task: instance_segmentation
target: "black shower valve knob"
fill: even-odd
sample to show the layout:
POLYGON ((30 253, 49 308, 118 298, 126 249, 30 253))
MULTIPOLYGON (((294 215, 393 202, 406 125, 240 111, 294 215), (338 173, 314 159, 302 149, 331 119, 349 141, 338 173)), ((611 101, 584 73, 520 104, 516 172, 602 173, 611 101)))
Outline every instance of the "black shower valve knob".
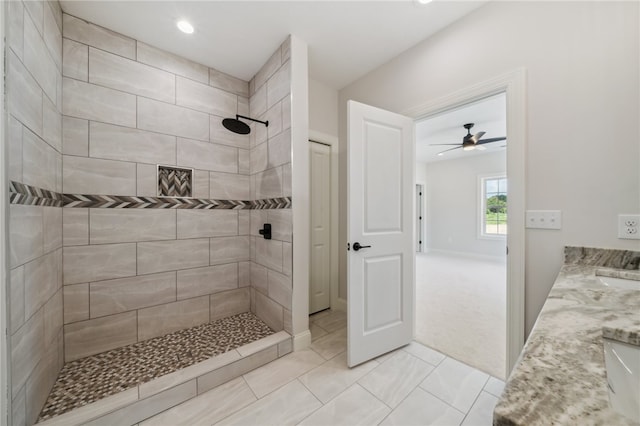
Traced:
POLYGON ((261 229, 258 231, 260 235, 263 235, 264 239, 266 239, 270 240, 272 237, 272 231, 271 224, 267 223, 266 222, 263 226, 263 229, 261 229))

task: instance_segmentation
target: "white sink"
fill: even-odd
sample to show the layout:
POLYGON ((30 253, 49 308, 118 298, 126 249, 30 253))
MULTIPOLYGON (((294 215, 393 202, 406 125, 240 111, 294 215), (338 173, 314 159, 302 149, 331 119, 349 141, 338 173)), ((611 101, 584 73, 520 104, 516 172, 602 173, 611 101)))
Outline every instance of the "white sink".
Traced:
POLYGON ((631 279, 625 279, 613 277, 603 276, 597 276, 598 279, 603 285, 614 288, 628 290, 640 290, 640 281, 635 280, 631 279))
POLYGON ((609 339, 604 337, 604 350, 607 380, 609 387, 609 396, 611 405, 613 409, 631 420, 640 423, 640 347, 609 339))

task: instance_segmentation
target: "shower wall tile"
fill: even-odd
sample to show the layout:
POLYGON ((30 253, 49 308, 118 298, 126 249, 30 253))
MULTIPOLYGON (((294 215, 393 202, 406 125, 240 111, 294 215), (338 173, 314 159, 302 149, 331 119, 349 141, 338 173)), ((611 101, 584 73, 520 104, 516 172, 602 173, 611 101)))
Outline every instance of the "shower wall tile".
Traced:
POLYGON ((8 109, 14 117, 24 125, 37 134, 42 134, 43 119, 42 110, 42 104, 43 94, 42 90, 30 73, 12 51, 8 51, 7 99, 8 109))
POLYGON ((247 97, 249 96, 249 84, 245 81, 229 75, 217 70, 210 68, 209 71, 209 85, 240 96, 247 97))
POLYGON ((272 239, 288 242, 292 242, 292 209, 272 209, 270 210, 266 210, 267 214, 267 222, 272 223, 272 239))
POLYGON ((24 7, 22 2, 8 2, 7 17, 8 30, 6 31, 7 45, 21 59, 23 58, 24 34, 23 28, 24 22, 24 7))
POLYGON ((238 173, 240 174, 249 175, 251 171, 250 168, 250 151, 245 149, 238 149, 238 173))
POLYGON ((283 196, 292 196, 292 190, 291 186, 292 180, 291 165, 290 163, 282 166, 282 188, 283 196))
POLYGON ((133 195, 136 191, 136 164, 132 163, 108 160, 78 157, 65 155, 63 158, 63 189, 65 193, 82 194, 127 195, 133 195))
POLYGON ((208 68, 205 66, 161 50, 141 42, 137 40, 137 61, 150 65, 172 73, 198 81, 202 83, 208 83, 209 79, 208 68))
POLYGON ((265 267, 254 262, 251 262, 250 275, 251 273, 251 286, 258 291, 262 292, 264 295, 268 294, 268 269, 265 267))
POLYGON ((181 77, 177 77, 176 92, 176 104, 223 117, 235 116, 237 109, 237 95, 188 79, 181 77))
POLYGON ((289 96, 285 96, 281 102, 282 106, 282 128, 285 129, 289 129, 291 126, 291 97, 289 96))
POLYGON ((138 128, 182 137, 206 141, 209 141, 209 116, 205 113, 182 107, 168 104, 150 99, 140 97, 138 100, 137 110, 138 128))
POLYGON ((268 273, 268 294, 269 298, 275 301, 286 309, 291 310, 292 286, 291 277, 269 270, 268 273))
POLYGON ((64 325, 65 362, 66 362, 137 342, 137 315, 135 311, 104 317, 64 325))
POLYGON ((144 340, 169 333, 186 328, 193 327, 205 323, 209 321, 209 295, 195 298, 184 300, 149 308, 142 309, 138 311, 138 336, 139 340, 144 340))
POLYGON ((256 199, 283 197, 283 189, 282 168, 279 167, 271 169, 256 174, 256 199))
POLYGON ((136 97, 130 94, 115 90, 71 79, 65 77, 63 80, 63 114, 78 118, 82 118, 131 127, 136 127, 136 97))
POLYGON ((88 120, 74 118, 72 117, 63 116, 62 123, 62 132, 63 146, 62 150, 63 154, 88 157, 89 149, 89 124, 88 120))
POLYGON ((157 165, 137 164, 136 169, 136 195, 141 196, 158 196, 158 190, 157 165))
POLYGON ((47 253, 62 247, 63 225, 63 213, 61 208, 57 207, 43 207, 43 249, 45 253, 47 253))
POLYGON ((139 276, 127 278, 90 283, 89 288, 89 295, 90 317, 95 318, 171 302, 176 301, 176 273, 172 271, 163 273, 139 276))
POLYGON ((25 308, 24 310, 25 303, 24 296, 25 298, 24 289, 24 265, 11 270, 9 283, 10 287, 10 324, 9 326, 11 334, 15 333, 25 321, 25 308))
POLYGON ((261 238, 256 238, 256 263, 260 264, 276 271, 282 272, 283 259, 282 242, 275 240, 268 240, 261 238))
MULTIPOLYGON (((255 142, 253 146, 260 145, 268 140, 268 127, 260 124, 259 123, 255 123, 252 133, 255 142)), ((258 117, 265 122, 267 113, 266 112, 258 117)))
POLYGON ((104 28, 87 22, 67 14, 63 14, 63 36, 70 39, 105 50, 130 59, 135 59, 136 55, 136 45, 134 40, 104 28))
POLYGON ((63 41, 63 63, 62 72, 63 76, 87 82, 88 80, 89 59, 88 46, 66 38, 63 41))
POLYGON ((15 396, 17 392, 26 382, 30 374, 33 372, 45 350, 44 339, 44 329, 43 310, 38 310, 35 315, 31 316, 21 328, 11 336, 11 369, 12 395, 15 396))
POLYGON ((249 99, 248 97, 238 96, 238 114, 248 116, 249 114, 249 99))
POLYGON ((72 246, 85 245, 89 244, 89 209, 72 208, 62 208, 63 222, 62 230, 63 234, 63 246, 72 246))
POLYGON ((174 74, 169 73, 147 65, 100 50, 89 47, 89 82, 95 84, 170 103, 174 103, 176 99, 176 86, 174 74))
POLYGON ((89 319, 89 283, 84 283, 82 284, 68 285, 63 287, 64 313, 64 324, 72 323, 89 319))
POLYGON ((61 69, 62 65, 62 52, 61 15, 61 10, 58 2, 52 3, 48 2, 47 7, 44 7, 44 27, 43 36, 45 44, 58 69, 61 69), (52 6, 52 4, 57 4, 59 7, 52 6), (58 24, 57 20, 60 20, 60 25, 58 24))
POLYGON ((250 270, 252 262, 247 261, 243 262, 238 262, 238 287, 249 287, 251 284, 251 274, 250 270))
MULTIPOLYGON (((205 266, 209 265, 209 241, 206 237, 197 239, 151 242, 142 242, 137 244, 137 265, 139 274, 144 274, 205 266)), ((133 260, 135 264, 136 257, 134 255, 133 260)))
POLYGON ((177 238, 182 239, 208 237, 229 236, 238 234, 238 211, 232 210, 177 210, 177 238))
POLYGON ((255 292, 255 303, 256 315, 266 323, 271 328, 275 331, 279 331, 283 330, 284 318, 283 319, 284 312, 283 307, 268 297, 259 292, 255 292))
POLYGON ((263 171, 267 168, 268 164, 268 143, 263 143, 258 145, 250 150, 250 173, 253 174, 263 171))
POLYGON ((177 166, 195 168, 205 170, 218 171, 230 173, 237 173, 238 165, 238 150, 232 147, 194 140, 178 138, 177 147, 177 166))
POLYGON ((254 117, 258 117, 265 113, 267 109, 267 89, 266 85, 262 85, 256 90, 255 94, 251 96, 249 104, 250 116, 254 117))
POLYGON ((290 59, 291 53, 291 38, 292 37, 288 36, 287 37, 280 47, 281 53, 281 59, 283 63, 290 59))
POLYGON ((50 54, 41 35, 42 31, 38 30, 31 19, 25 15, 24 26, 24 64, 29 70, 44 92, 50 99, 56 100, 56 86, 58 75, 56 64, 50 54))
POLYGON ((287 130, 268 140, 268 168, 276 167, 291 162, 291 134, 290 130, 287 130))
POLYGON ((9 224, 9 239, 10 261, 10 267, 15 267, 37 258, 43 255, 43 207, 11 204, 9 207, 9 224))
MULTIPOLYGON (((22 426, 27 424, 26 413, 26 386, 23 386, 16 396, 15 395, 11 405, 12 412, 11 415, 11 424, 18 426, 22 426)), ((9 4, 16 3, 18 2, 9 2, 9 4)))
POLYGON ((288 276, 292 276, 292 265, 293 261, 292 254, 292 243, 288 243, 284 242, 283 245, 283 273, 288 276))
POLYGON ((265 84, 270 77, 279 69, 282 64, 281 57, 281 52, 279 47, 267 61, 257 73, 254 78, 254 82, 256 89, 258 89, 265 84))
POLYGON ((283 128, 283 119, 282 102, 277 102, 276 104, 269 108, 264 117, 264 120, 269 120, 269 125, 267 129, 267 134, 268 138, 272 138, 282 132, 283 128))
POLYGON ((57 345, 47 345, 40 361, 27 381, 26 386, 26 417, 28 424, 33 424, 38 418, 41 408, 44 404, 48 396, 49 391, 55 382, 57 375, 58 354, 57 345))
POLYGON ((250 254, 249 237, 245 236, 239 236, 235 237, 225 237, 211 238, 210 243, 210 264, 212 265, 236 262, 245 261, 249 260, 250 254))
POLYGON ((20 122, 10 115, 7 116, 7 125, 8 129, 7 134, 8 156, 8 176, 10 180, 18 182, 23 182, 23 166, 22 162, 23 154, 23 127, 20 122))
POLYGON ((234 263, 207 267, 183 270, 177 271, 177 300, 187 299, 199 296, 207 295, 224 291, 238 288, 238 265, 234 263))
POLYGON ((210 198, 215 199, 250 200, 249 176, 236 174, 214 172, 210 172, 210 198))
POLYGON ((127 277, 136 275, 136 244, 111 244, 87 246, 64 247, 63 251, 63 260, 64 284, 72 284, 127 277))
POLYGON ((89 209, 90 223, 89 233, 91 244, 98 244, 132 242, 176 239, 176 210, 152 209, 97 209, 89 209))
POLYGON ((250 235, 250 224, 251 224, 250 220, 251 210, 238 210, 238 235, 250 235))
POLYGON ((57 151, 36 135, 27 129, 23 127, 23 160, 22 164, 23 172, 23 183, 53 191, 56 191, 56 183, 57 161, 60 155, 57 151))
POLYGON ((250 135, 241 135, 228 131, 222 124, 222 120, 225 118, 231 118, 235 117, 235 113, 229 117, 221 117, 213 115, 210 116, 210 141, 217 144, 228 145, 240 148, 248 149, 250 145, 250 135))
POLYGON ((209 171, 199 170, 195 170, 194 174, 193 189, 193 198, 199 198, 204 199, 209 198, 209 171))
POLYGON ((210 297, 211 310, 210 321, 214 321, 229 316, 250 311, 250 305, 249 288, 241 288, 241 289, 226 291, 221 293, 213 294, 210 297))
POLYGON ((63 295, 62 288, 59 288, 48 300, 44 305, 44 335, 46 344, 50 344, 53 340, 57 338, 60 331, 63 325, 63 295))
POLYGON ((45 96, 43 99, 43 139, 59 153, 62 151, 62 136, 61 132, 62 126, 62 117, 56 106, 45 96))
POLYGON ((291 88, 290 62, 287 62, 279 69, 267 83, 267 108, 271 108, 275 104, 280 101, 286 96, 289 95, 291 88))
POLYGON ((95 122, 90 122, 90 144, 89 157, 144 163, 176 165, 176 137, 162 134, 149 132, 130 128, 95 122))

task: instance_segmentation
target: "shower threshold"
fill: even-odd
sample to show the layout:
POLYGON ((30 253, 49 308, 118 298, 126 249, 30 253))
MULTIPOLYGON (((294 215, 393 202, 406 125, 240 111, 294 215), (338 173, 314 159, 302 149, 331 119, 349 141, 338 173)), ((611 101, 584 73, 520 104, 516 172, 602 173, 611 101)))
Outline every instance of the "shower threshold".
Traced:
POLYGON ((73 361, 65 364, 40 414, 37 425, 114 424, 134 424, 229 381, 290 352, 292 348, 291 336, 283 331, 276 333, 252 313, 247 312, 73 361))

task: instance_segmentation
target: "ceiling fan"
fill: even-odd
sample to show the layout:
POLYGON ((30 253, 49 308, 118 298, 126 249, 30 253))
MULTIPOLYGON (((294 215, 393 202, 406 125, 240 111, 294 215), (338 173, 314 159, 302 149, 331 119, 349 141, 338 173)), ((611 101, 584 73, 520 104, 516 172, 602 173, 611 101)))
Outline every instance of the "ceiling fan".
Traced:
POLYGON ((482 150, 487 149, 481 145, 485 144, 506 140, 506 137, 500 137, 484 139, 481 139, 485 132, 479 132, 473 135, 469 131, 474 127, 474 123, 468 123, 463 126, 469 132, 462 138, 462 143, 440 144, 432 144, 429 146, 446 146, 457 145, 456 147, 445 150, 437 154, 440 156, 449 151, 457 149, 462 149, 466 151, 476 150, 474 149, 482 150))

